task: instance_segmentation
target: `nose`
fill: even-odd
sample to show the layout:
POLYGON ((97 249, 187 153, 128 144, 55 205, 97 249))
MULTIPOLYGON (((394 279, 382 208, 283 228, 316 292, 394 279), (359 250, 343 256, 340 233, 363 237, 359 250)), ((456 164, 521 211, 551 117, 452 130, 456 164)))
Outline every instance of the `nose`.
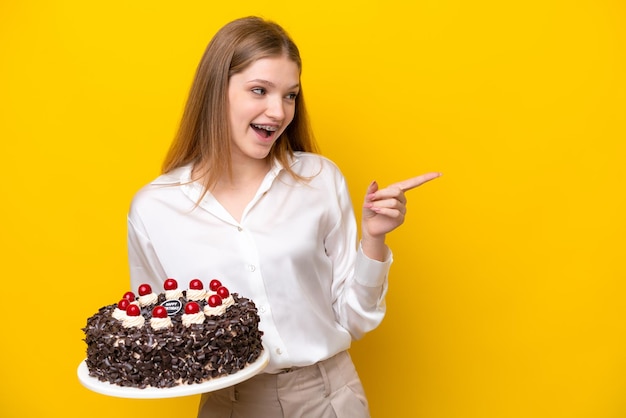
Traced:
POLYGON ((274 96, 270 97, 268 96, 266 112, 265 111, 266 115, 274 120, 281 121, 285 118, 285 105, 282 97, 278 97, 274 96))

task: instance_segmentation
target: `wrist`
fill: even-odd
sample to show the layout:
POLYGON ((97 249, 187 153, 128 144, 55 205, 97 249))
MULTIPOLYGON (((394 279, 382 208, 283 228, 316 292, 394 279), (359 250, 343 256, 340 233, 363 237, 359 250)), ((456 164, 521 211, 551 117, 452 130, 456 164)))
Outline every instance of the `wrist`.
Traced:
POLYGON ((369 258, 379 261, 384 261, 388 253, 388 249, 385 243, 385 235, 377 237, 371 237, 363 234, 361 241, 361 248, 364 254, 369 258))

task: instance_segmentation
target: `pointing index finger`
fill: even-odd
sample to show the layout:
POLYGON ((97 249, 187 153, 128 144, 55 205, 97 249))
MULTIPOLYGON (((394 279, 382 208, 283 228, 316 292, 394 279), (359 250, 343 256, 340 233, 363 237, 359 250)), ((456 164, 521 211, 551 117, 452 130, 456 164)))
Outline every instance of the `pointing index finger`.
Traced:
POLYGON ((425 183, 441 176, 442 174, 438 172, 432 172, 424 174, 402 181, 398 182, 391 186, 397 187, 404 192, 415 188, 425 183))

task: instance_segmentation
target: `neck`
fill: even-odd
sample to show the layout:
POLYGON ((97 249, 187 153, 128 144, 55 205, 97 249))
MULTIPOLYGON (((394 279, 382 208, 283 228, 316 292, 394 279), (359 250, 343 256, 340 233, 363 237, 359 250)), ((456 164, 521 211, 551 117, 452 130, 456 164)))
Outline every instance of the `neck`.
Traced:
POLYGON ((219 178, 216 186, 233 189, 237 189, 252 185, 258 185, 268 172, 270 168, 270 163, 266 160, 260 160, 259 163, 251 163, 248 161, 242 164, 237 164, 233 162, 232 171, 232 176, 223 176, 219 178))
MULTIPOLYGON (((252 161, 249 160, 240 162, 235 161, 231 161, 232 177, 225 173, 218 178, 214 186, 217 187, 231 189, 237 189, 254 184, 258 184, 265 176, 268 172, 271 165, 268 159, 252 161)), ((208 173, 205 167, 197 165, 192 169, 192 180, 202 182, 208 173)))

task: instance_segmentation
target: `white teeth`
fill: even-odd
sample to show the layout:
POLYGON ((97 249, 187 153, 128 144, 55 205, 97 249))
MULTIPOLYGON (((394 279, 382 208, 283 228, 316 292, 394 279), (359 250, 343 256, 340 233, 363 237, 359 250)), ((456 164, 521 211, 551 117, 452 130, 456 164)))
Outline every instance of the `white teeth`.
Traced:
POLYGON ((255 128, 259 129, 263 129, 267 131, 277 131, 278 128, 275 126, 266 125, 252 124, 255 128))

